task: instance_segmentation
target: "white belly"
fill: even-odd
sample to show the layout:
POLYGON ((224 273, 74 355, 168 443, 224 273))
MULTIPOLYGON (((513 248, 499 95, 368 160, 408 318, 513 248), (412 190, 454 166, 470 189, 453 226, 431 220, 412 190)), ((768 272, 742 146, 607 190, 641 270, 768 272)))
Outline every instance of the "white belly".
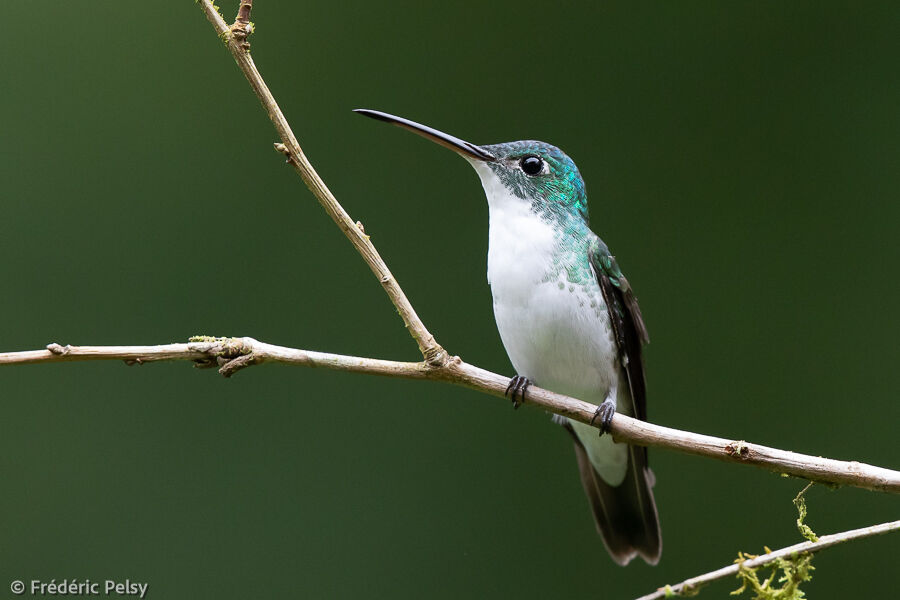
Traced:
MULTIPOLYGON (((492 285, 494 313, 501 339, 518 374, 526 376, 540 386, 596 403, 602 402, 618 381, 615 346, 605 314, 601 316, 597 308, 603 309, 602 298, 592 297, 591 290, 573 289, 564 281, 533 282, 528 290, 511 290, 501 276, 492 285)), ((598 288, 595 296, 601 295, 598 288)))
MULTIPOLYGON (((492 205, 488 263, 488 276, 492 291, 495 318, 503 344, 517 373, 530 379, 535 385, 597 404, 610 397, 617 401, 618 411, 631 413, 631 404, 624 385, 619 385, 621 373, 609 318, 599 286, 593 278, 583 284, 570 284, 565 269, 554 269, 557 241, 552 228, 520 202, 492 205)), ((610 436, 599 437, 597 429, 572 421, 576 433, 586 449, 593 465, 609 484, 616 485, 624 479, 627 466, 627 446, 613 443, 610 436)))
POLYGON ((517 372, 543 387, 594 402, 602 401, 616 384, 618 376, 617 352, 602 294, 593 276, 580 283, 570 283, 556 232, 552 226, 531 211, 528 203, 516 198, 507 198, 502 202, 491 202, 488 262, 488 280, 491 286, 495 319, 506 350, 517 372))

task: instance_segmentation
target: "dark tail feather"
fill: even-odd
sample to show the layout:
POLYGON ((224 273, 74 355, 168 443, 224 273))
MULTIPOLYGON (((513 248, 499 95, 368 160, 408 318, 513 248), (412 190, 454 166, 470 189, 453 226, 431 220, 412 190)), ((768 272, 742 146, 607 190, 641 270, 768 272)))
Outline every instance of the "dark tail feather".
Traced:
POLYGON ((646 454, 642 448, 630 446, 627 476, 620 485, 614 487, 607 484, 593 468, 584 448, 571 429, 567 427, 573 435, 576 455, 583 486, 591 506, 596 526, 609 553, 615 562, 624 566, 639 554, 648 564, 655 565, 660 559, 662 543, 657 511, 651 488, 655 482, 652 473, 646 465, 646 454))

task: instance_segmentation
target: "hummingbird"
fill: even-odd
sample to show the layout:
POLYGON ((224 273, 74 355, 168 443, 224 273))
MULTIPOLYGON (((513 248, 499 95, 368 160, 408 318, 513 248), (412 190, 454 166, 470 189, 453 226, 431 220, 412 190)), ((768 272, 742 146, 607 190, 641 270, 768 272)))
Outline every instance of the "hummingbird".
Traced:
POLYGON ((607 433, 615 412, 646 420, 646 391, 642 346, 650 340, 634 293, 606 244, 589 227, 585 184, 573 160, 558 148, 547 143, 530 140, 479 146, 410 120, 375 110, 355 109, 360 114, 401 127, 457 152, 471 164, 480 178, 489 206, 489 243, 486 274, 492 293, 494 314, 500 337, 516 373, 506 391, 516 409, 524 400, 531 384, 599 405, 593 420, 600 429, 557 415, 553 420, 564 427, 573 439, 581 482, 592 510, 595 525, 613 561, 624 566, 638 555, 649 564, 657 564, 662 548, 660 525, 652 489, 656 480, 647 463, 647 448, 615 443, 607 433))

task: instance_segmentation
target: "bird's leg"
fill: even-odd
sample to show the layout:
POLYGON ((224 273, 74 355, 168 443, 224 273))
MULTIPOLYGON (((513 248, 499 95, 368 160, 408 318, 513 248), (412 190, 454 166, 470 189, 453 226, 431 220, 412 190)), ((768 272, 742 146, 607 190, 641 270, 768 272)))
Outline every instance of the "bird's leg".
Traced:
POLYGON ((521 375, 517 375, 511 379, 506 389, 505 395, 509 397, 512 401, 514 410, 524 403, 526 390, 531 384, 529 379, 521 375))
POLYGON ((616 405, 615 401, 608 397, 597 408, 590 422, 590 425, 594 426, 596 421, 599 419, 599 428, 601 437, 605 433, 609 433, 611 422, 616 410, 616 405))

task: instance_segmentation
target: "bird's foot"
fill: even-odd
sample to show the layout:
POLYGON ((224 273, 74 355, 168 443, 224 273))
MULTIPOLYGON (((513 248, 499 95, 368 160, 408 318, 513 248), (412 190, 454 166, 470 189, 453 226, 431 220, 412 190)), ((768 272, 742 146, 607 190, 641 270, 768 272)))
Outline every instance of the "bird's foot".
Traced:
POLYGON ((511 379, 506 389, 505 395, 509 397, 512 401, 514 410, 524 403, 526 390, 531 384, 530 380, 523 376, 517 375, 511 379))
POLYGON ((590 425, 595 425, 595 421, 599 421, 599 428, 601 437, 605 433, 609 433, 611 422, 616 410, 616 405, 614 401, 610 399, 607 399, 599 405, 590 422, 590 425))

